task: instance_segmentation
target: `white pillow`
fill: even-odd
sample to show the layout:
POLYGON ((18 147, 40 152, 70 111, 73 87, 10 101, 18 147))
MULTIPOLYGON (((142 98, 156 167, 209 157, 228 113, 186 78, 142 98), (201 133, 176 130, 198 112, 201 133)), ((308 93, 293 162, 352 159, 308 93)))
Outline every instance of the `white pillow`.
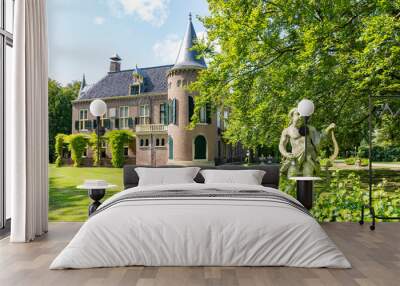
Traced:
POLYGON ((231 183, 238 184, 257 185, 261 185, 263 178, 265 174, 265 171, 259 170, 203 170, 199 173, 201 173, 205 180, 205 184, 216 183, 231 183))
POLYGON ((194 179, 201 168, 195 167, 173 168, 149 168, 139 167, 134 169, 138 175, 139 179, 138 186, 160 185, 171 184, 177 184, 194 183, 194 179))

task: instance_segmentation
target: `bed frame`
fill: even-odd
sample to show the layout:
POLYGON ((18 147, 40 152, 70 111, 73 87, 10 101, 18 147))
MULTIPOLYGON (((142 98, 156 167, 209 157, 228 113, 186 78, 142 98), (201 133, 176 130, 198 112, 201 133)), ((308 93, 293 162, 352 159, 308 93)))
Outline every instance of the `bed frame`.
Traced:
MULTIPOLYGON (((278 189, 279 185, 279 164, 274 165, 262 165, 252 166, 230 165, 208 166, 198 166, 202 169, 209 169, 232 170, 264 170, 266 173, 262 180, 262 185, 266 187, 270 187, 278 189)), ((138 185, 139 179, 138 175, 135 170, 136 167, 149 167, 151 166, 126 165, 124 165, 123 176, 124 189, 135 187, 138 185)), ((194 180, 198 183, 204 183, 204 179, 202 175, 198 173, 194 180)), ((166 166, 158 166, 158 168, 180 168, 185 166, 168 165, 166 166)))

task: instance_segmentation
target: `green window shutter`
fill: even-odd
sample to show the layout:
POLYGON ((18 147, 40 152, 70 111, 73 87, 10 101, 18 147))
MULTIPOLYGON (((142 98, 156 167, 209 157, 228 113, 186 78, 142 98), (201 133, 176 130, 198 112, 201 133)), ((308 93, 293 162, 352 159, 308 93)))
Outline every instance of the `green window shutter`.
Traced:
POLYGON ((172 101, 172 123, 176 125, 177 123, 177 100, 175 97, 172 101))
POLYGON ((92 129, 92 121, 88 120, 86 121, 85 122, 85 129, 89 130, 92 129))
POLYGON ((188 121, 190 122, 192 121, 192 117, 194 113, 194 101, 192 96, 189 96, 188 99, 188 112, 189 116, 188 121))
POLYGON ((110 119, 105 119, 104 122, 104 127, 107 129, 111 129, 111 123, 110 119))
POLYGON ((211 106, 210 104, 206 104, 206 122, 209 124, 211 124, 211 106))
POLYGON ((172 114, 173 114, 172 102, 171 100, 168 104, 168 120, 169 124, 173 123, 173 118, 172 114))
POLYGON ((97 120, 93 120, 92 127, 93 125, 93 129, 96 129, 97 127, 97 120))
POLYGON ((169 159, 172 160, 173 160, 173 139, 170 135, 168 138, 168 145, 169 159))
POLYGON ((118 129, 119 129, 119 118, 115 118, 115 128, 118 129))
POLYGON ((75 130, 79 130, 79 122, 77 119, 75 122, 75 130))
POLYGON ((128 119, 128 126, 129 128, 133 128, 133 124, 134 126, 133 121, 133 120, 130 116, 128 119))

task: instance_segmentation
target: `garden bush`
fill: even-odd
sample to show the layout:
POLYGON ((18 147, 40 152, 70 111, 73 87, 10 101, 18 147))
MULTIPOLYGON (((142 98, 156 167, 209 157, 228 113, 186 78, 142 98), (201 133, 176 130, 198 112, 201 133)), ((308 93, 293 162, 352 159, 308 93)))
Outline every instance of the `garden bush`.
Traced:
POLYGON ((321 166, 327 168, 329 168, 333 166, 332 160, 331 160, 328 158, 324 158, 319 160, 321 166))
POLYGON ((346 165, 354 165, 356 162, 356 158, 352 157, 348 157, 350 158, 346 158, 344 162, 345 162, 346 165))
MULTIPOLYGON (((350 173, 347 177, 340 177, 340 171, 336 171, 332 175, 330 180, 328 189, 319 193, 315 201, 314 206, 311 212, 316 219, 321 222, 340 221, 347 221, 356 222, 360 220, 361 216, 361 206, 368 203, 368 186, 362 186, 360 177, 354 173, 350 173)), ((386 179, 377 185, 374 185, 372 194, 373 200, 373 206, 378 215, 389 216, 394 216, 396 217, 400 215, 400 189, 393 192, 386 192, 385 189, 387 183, 386 179)), ((367 211, 365 212, 366 220, 369 220, 367 211)))
MULTIPOLYGON (((326 176, 323 181, 319 182, 319 188, 313 188, 316 193, 311 214, 320 222, 342 221, 357 222, 361 219, 361 206, 368 203, 368 185, 362 185, 360 177, 353 172, 343 177, 340 170, 331 173, 327 172, 326 176)), ((373 186, 373 190, 372 194, 373 200, 373 206, 377 214, 383 216, 391 216, 396 217, 400 216, 400 189, 393 191, 385 191, 388 184, 387 180, 382 180, 382 182, 373 186)), ((280 190, 296 198, 296 183, 288 179, 282 174, 280 182, 280 190)), ((366 209, 365 216, 365 220, 370 221, 369 213, 366 209)))
POLYGON ((68 135, 62 134, 57 134, 55 138, 55 158, 56 156, 55 165, 58 167, 62 166, 63 149, 65 142, 66 136, 68 135))
POLYGON ((83 156, 84 152, 87 147, 89 143, 89 138, 87 135, 81 134, 72 134, 68 136, 67 137, 67 142, 69 143, 68 147, 70 152, 71 152, 71 157, 74 163, 73 165, 74 167, 78 167, 82 165, 83 156))
MULTIPOLYGON (((373 146, 371 154, 372 161, 379 162, 391 162, 400 161, 400 147, 396 146, 389 146, 385 147, 381 146, 373 146)), ((358 149, 358 156, 361 158, 368 158, 368 146, 360 146, 358 149)))
MULTIPOLYGON (((98 161, 98 153, 99 151, 97 147, 97 135, 96 133, 92 133, 89 140, 89 144, 91 148, 92 152, 93 167, 94 166, 98 166, 99 162, 98 161)), ((100 139, 101 140, 102 140, 101 136, 100 139)))
POLYGON ((121 168, 124 164, 125 160, 124 153, 124 145, 126 144, 130 144, 134 138, 134 133, 130 131, 126 130, 112 130, 114 131, 107 132, 105 136, 106 139, 110 148, 112 159, 111 157, 111 162, 113 166, 117 168, 121 168))

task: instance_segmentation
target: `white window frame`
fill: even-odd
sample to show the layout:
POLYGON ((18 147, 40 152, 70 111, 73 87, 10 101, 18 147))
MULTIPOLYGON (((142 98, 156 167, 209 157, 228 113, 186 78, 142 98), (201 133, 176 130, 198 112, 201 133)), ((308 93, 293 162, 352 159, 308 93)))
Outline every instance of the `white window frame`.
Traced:
POLYGON ((207 110, 205 106, 203 106, 200 108, 199 123, 206 124, 207 122, 207 110))
POLYGON ((129 106, 120 106, 119 109, 119 128, 122 129, 129 129, 129 106))
POLYGON ((139 106, 139 123, 142 124, 149 124, 150 120, 150 108, 149 104, 144 104, 139 106))
POLYGON ((86 127, 85 129, 86 121, 89 121, 88 116, 88 109, 80 109, 79 112, 79 130, 82 131, 87 131, 86 127), (82 116, 82 114, 86 114, 86 116, 82 116))

